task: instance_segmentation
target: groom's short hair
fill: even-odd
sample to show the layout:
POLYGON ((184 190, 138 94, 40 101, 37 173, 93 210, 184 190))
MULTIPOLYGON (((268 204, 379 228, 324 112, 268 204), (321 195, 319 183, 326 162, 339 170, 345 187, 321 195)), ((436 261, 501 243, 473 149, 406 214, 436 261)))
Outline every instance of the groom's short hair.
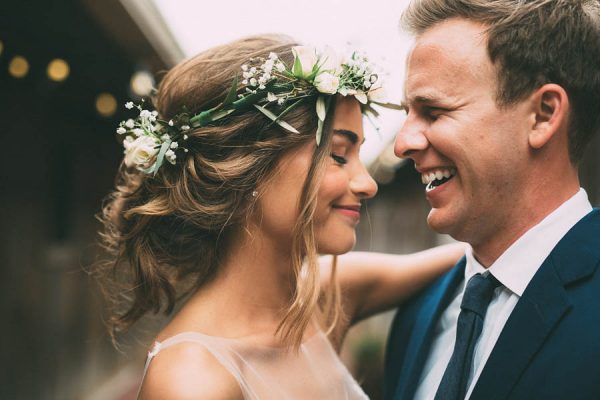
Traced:
POLYGON ((498 82, 496 101, 501 106, 508 106, 524 99, 543 84, 555 83, 566 89, 571 106, 569 126, 569 152, 572 163, 577 164, 581 159, 585 148, 594 134, 600 130, 600 2, 595 0, 413 0, 402 16, 402 26, 417 36, 439 23, 452 18, 461 18, 482 23, 487 26, 487 48, 491 62, 497 66, 498 82))

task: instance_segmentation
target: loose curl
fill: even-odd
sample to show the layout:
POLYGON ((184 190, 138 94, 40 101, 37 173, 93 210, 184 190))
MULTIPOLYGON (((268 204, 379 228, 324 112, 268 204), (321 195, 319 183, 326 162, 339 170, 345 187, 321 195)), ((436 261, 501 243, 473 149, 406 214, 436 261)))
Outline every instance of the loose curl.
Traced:
MULTIPOLYGON (((117 286, 118 290, 108 291, 115 307, 107 325, 113 341, 146 314, 171 313, 183 298, 215 276, 232 228, 243 227, 256 202, 251 195, 259 183, 267 181, 272 175, 281 156, 290 150, 315 139, 317 124, 314 99, 307 99, 287 115, 285 120, 299 130, 301 134, 291 134, 270 121, 255 110, 235 114, 211 126, 188 130, 187 158, 176 165, 163 164, 156 176, 149 176, 121 164, 116 179, 116 189, 107 199, 99 216, 104 228, 100 233, 102 245, 111 255, 100 267, 105 288, 117 286)), ((225 98, 234 76, 239 73, 241 65, 253 57, 265 57, 273 51, 290 66, 293 59, 291 48, 297 44, 288 37, 276 35, 262 35, 243 39, 211 49, 177 65, 165 75, 153 100, 155 108, 163 119, 168 120, 185 108, 194 113, 214 107, 225 98)), ((290 305, 277 330, 285 343, 298 347, 308 324, 320 304, 320 281, 313 221, 320 178, 329 153, 333 104, 325 123, 321 145, 316 148, 299 201, 299 215, 293 232, 292 263, 297 285, 290 305)), ((327 289, 325 313, 331 328, 340 315, 339 287, 334 283, 327 289)), ((331 280, 335 283, 335 262, 331 280)))

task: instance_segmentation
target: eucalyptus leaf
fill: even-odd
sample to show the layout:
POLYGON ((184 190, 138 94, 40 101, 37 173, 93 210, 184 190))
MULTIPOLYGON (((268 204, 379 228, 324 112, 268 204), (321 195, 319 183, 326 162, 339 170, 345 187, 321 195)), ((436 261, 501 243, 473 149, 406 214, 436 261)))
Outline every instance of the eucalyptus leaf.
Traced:
POLYGON ((322 138, 322 134, 323 130, 324 121, 323 121, 319 119, 318 121, 318 125, 316 133, 316 141, 317 147, 319 146, 322 138))
POLYGON ((385 103, 373 101, 370 102, 370 103, 386 108, 401 111, 406 111, 406 107, 402 105, 391 103, 385 103))
POLYGON ((286 122, 284 121, 279 120, 277 116, 270 111, 263 107, 256 104, 254 104, 255 109, 256 108, 266 116, 271 119, 271 120, 290 132, 298 134, 299 132, 292 126, 286 122))
POLYGON ((155 177, 156 173, 163 163, 165 154, 168 149, 169 149, 171 142, 171 140, 166 140, 161 146, 161 147, 158 153, 157 158, 154 164, 150 167, 146 169, 141 169, 141 171, 147 174, 151 174, 155 177))
POLYGON ((316 112, 318 117, 320 121, 324 121, 326 116, 326 109, 325 100, 324 96, 320 95, 317 100, 316 105, 316 112))

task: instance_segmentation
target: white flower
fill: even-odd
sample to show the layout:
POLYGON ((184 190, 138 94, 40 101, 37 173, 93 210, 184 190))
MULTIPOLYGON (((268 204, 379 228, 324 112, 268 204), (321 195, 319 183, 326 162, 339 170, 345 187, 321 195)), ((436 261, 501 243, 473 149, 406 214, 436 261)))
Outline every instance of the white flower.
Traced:
POLYGON ((279 62, 275 65, 276 70, 279 72, 283 72, 285 69, 285 65, 283 63, 279 62))
POLYGON ((132 109, 134 107, 134 103, 130 101, 131 102, 127 102, 125 105, 126 108, 128 109, 132 109))
POLYGON ((250 73, 253 74, 255 74, 257 71, 256 67, 251 67, 250 69, 250 73))
POLYGON ((149 118, 152 114, 151 115, 150 111, 146 110, 141 110, 140 115, 141 118, 149 118))
POLYGON ((169 140, 170 138, 171 137, 167 134, 163 134, 160 138, 163 142, 169 140))
POLYGON ((272 52, 270 52, 269 55, 269 59, 272 60, 276 60, 278 57, 276 53, 272 52))
POLYGON ((187 125, 182 125, 181 128, 182 131, 186 131, 190 129, 191 128, 187 125))
POLYGON ((268 92, 267 95, 267 100, 270 102, 276 101, 277 100, 277 96, 274 94, 270 92, 268 92))
POLYGON ((174 126, 174 124, 173 120, 169 120, 168 125, 170 126, 174 126))
POLYGON ((158 151, 158 143, 154 137, 148 136, 140 136, 132 142, 129 142, 126 146, 125 164, 129 167, 137 166, 138 167, 145 167, 152 163, 158 151))
POLYGON ((320 71, 329 72, 333 74, 338 75, 342 72, 342 60, 339 54, 330 46, 326 46, 322 53, 320 55, 320 71))
POLYGON ((131 129, 135 128, 134 127, 134 121, 133 119, 128 119, 125 123, 124 125, 128 128, 131 129))
POLYGON ((251 78, 250 81, 250 85, 252 86, 256 86, 257 84, 257 80, 255 78, 251 78))
POLYGON ((133 130, 134 135, 138 137, 142 135, 143 135, 144 132, 143 129, 139 128, 137 128, 133 130))
POLYGON ((125 149, 125 153, 127 150, 134 141, 133 137, 129 136, 126 136, 123 142, 123 145, 125 149))
POLYGON ((156 116, 152 114, 149 118, 149 121, 154 122, 156 121, 156 116))
POLYGON ((154 117, 158 116, 158 112, 155 110, 151 112, 152 116, 156 116, 154 117))
POLYGON ((166 151, 165 156, 170 163, 175 164, 176 156, 174 152, 174 151, 169 149, 169 150, 166 151))
POLYGON ((186 148, 184 148, 184 152, 188 153, 186 152, 190 151, 186 148))
POLYGON ((178 148, 178 142, 173 142, 170 144, 170 148, 172 149, 174 149, 178 148))
POLYGON ((187 140, 188 139, 188 135, 186 134, 184 134, 183 137, 184 140, 187 140))
POLYGON ((282 97, 277 100, 278 104, 279 105, 283 105, 285 101, 285 98, 282 97))
POLYGON ((377 87, 377 88, 369 90, 367 94, 370 101, 380 102, 384 102, 387 97, 387 95, 384 88, 382 87, 377 87))
POLYGON ((314 48, 307 46, 293 46, 292 51, 294 56, 294 60, 299 60, 302 68, 301 77, 305 77, 309 76, 312 72, 314 66, 318 60, 316 52, 314 48))
POLYGON ((241 66, 241 68, 243 71, 247 71, 248 69, 248 65, 245 64, 241 66))
POLYGON ((315 86, 319 92, 329 94, 335 94, 339 86, 340 81, 339 77, 331 73, 327 72, 324 72, 317 75, 314 81, 315 86))
POLYGON ((123 127, 122 126, 118 127, 116 131, 118 135, 119 134, 125 134, 127 130, 123 127))
POLYGON ((247 85, 248 84, 248 80, 247 79, 243 79, 245 80, 242 80, 242 84, 247 85))
POLYGON ((248 72, 243 72, 243 78, 248 79, 252 77, 253 75, 252 73, 248 72))

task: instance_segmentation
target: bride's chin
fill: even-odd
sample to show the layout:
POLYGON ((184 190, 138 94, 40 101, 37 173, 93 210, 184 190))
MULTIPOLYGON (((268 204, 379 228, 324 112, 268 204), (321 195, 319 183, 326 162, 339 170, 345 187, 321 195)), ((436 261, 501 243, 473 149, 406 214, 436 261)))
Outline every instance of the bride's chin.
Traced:
POLYGON ((343 241, 338 239, 333 243, 320 243, 317 247, 317 252, 320 254, 337 255, 341 255, 346 253, 350 251, 354 248, 356 241, 354 237, 352 240, 343 241))

